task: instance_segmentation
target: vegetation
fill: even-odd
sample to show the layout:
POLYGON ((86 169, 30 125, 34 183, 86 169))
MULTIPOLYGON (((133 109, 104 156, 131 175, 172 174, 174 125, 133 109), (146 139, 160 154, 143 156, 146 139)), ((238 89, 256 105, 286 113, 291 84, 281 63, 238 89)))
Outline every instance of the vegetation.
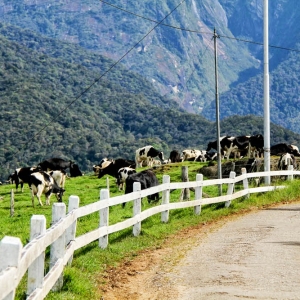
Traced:
MULTIPOLYGON (((115 233, 109 236, 109 247, 104 250, 99 249, 97 241, 83 248, 76 251, 71 267, 67 267, 64 272, 64 287, 60 293, 50 293, 46 299, 99 299, 102 291, 98 288, 102 281, 106 270, 124 261, 132 260, 144 249, 152 250, 163 245, 166 238, 175 234, 180 230, 216 220, 222 217, 243 212, 277 203, 292 201, 299 199, 300 190, 299 179, 292 182, 279 183, 286 185, 286 189, 264 194, 252 195, 248 200, 242 199, 233 201, 230 207, 226 208, 221 204, 203 206, 199 216, 195 216, 192 208, 170 211, 170 221, 166 224, 161 224, 160 215, 154 216, 142 222, 142 234, 138 237, 133 237, 130 228, 121 232, 115 233)), ((42 214, 46 216, 47 228, 51 225, 51 207, 47 206, 40 207, 36 204, 35 208, 31 207, 30 191, 26 185, 24 192, 15 192, 15 213, 13 217, 10 216, 10 192, 13 186, 4 184, 0 189, 0 211, 2 218, 0 225, 1 240, 5 235, 18 236, 24 245, 28 242, 30 219, 32 215, 42 214)), ((70 195, 78 195, 80 199, 80 207, 99 200, 99 189, 106 188, 106 178, 98 179, 91 173, 81 177, 68 179, 66 183, 66 192, 64 196, 65 203, 70 195)), ((163 174, 169 174, 172 182, 181 181, 181 164, 171 164, 154 169, 161 183, 163 174)), ((78 221, 77 234, 79 235, 97 228, 99 223, 99 213, 83 217, 78 221)), ((132 215, 132 206, 129 202, 123 210, 120 206, 111 207, 110 212, 110 224, 126 219, 132 215)), ((190 181, 195 179, 199 169, 204 163, 184 162, 189 168, 189 177, 190 181)), ((16 299, 24 299, 26 286, 25 277, 18 289, 16 299)), ((110 178, 111 185, 110 190, 111 198, 122 193, 117 190, 114 179, 110 178)), ((205 187, 204 192, 212 196, 217 195, 218 187, 205 187)), ((178 201, 180 190, 171 194, 171 201, 178 201)), ((143 201, 143 210, 155 204, 148 205, 147 201, 143 201)), ((49 256, 48 250, 45 256, 49 256)), ((55 197, 52 196, 52 203, 55 197)), ((240 188, 237 184, 236 189, 240 188)))
MULTIPOLYGON (((182 111, 176 103, 159 95, 150 83, 143 78, 119 65, 111 70, 105 77, 101 75, 115 63, 99 55, 88 53, 79 47, 49 39, 45 39, 30 32, 3 25, 0 31, 18 39, 22 37, 22 46, 5 38, 0 35, 0 63, 2 67, 0 71, 0 89, 1 105, 0 117, 2 128, 0 135, 0 178, 3 182, 15 168, 35 165, 46 158, 59 157, 76 161, 83 172, 88 172, 104 157, 116 158, 121 157, 132 159, 137 148, 150 144, 164 152, 167 159, 171 150, 176 149, 180 151, 186 148, 205 149, 208 142, 216 139, 216 125, 200 116, 182 111)), ((263 119, 253 116, 241 117, 235 116, 221 122, 221 135, 239 135, 263 133, 263 119)), ((272 124, 271 143, 285 142, 299 144, 300 135, 272 124)))

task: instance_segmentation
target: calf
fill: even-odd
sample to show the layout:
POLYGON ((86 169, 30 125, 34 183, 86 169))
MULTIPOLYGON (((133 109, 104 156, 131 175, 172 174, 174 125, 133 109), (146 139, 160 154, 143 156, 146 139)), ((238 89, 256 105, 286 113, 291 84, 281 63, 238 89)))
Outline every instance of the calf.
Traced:
POLYGON ((123 167, 118 170, 117 177, 117 184, 119 188, 119 192, 120 191, 124 189, 124 184, 128 176, 130 176, 132 174, 136 173, 136 170, 130 167, 123 167))
POLYGON ((51 175, 43 171, 39 171, 41 172, 36 172, 31 174, 29 180, 29 184, 31 189, 32 195, 32 205, 34 208, 34 197, 36 196, 38 200, 40 205, 43 206, 41 199, 41 195, 45 193, 46 199, 46 205, 50 205, 50 198, 53 192, 56 196, 58 201, 62 203, 62 196, 65 190, 63 188, 59 187, 51 175))
MULTIPOLYGON (((133 186, 134 182, 139 182, 141 185, 141 190, 142 190, 153 187, 159 185, 158 179, 157 178, 155 174, 152 170, 147 169, 138 173, 133 174, 127 177, 126 181, 125 194, 127 194, 133 192, 133 186)), ((150 201, 157 202, 159 199, 159 193, 154 193, 156 194, 150 195, 148 197, 148 203, 152 202, 150 201)), ((124 208, 126 203, 123 203, 122 206, 124 208)))
POLYGON ((153 146, 149 145, 144 147, 143 147, 136 150, 135 160, 136 162, 136 166, 138 166, 142 167, 143 163, 143 161, 146 161, 148 167, 152 167, 153 163, 153 158, 157 157, 162 161, 164 161, 164 156, 162 151, 156 150, 153 146))

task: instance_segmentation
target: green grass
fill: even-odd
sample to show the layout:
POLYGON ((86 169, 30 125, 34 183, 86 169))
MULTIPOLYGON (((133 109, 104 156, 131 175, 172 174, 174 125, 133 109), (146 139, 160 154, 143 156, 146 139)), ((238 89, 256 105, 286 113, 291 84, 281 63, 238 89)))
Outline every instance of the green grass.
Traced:
MULTIPOLYGON (((76 251, 71 267, 66 267, 64 271, 64 286, 60 293, 50 293, 46 299, 100 299, 101 293, 97 287, 102 283, 101 274, 109 267, 116 266, 125 259, 132 259, 143 249, 154 249, 161 246, 167 237, 183 229, 220 218, 228 215, 248 210, 254 207, 261 207, 285 201, 293 201, 299 198, 300 192, 299 179, 292 182, 283 182, 279 184, 287 185, 286 189, 263 194, 253 195, 248 199, 233 200, 229 208, 225 208, 223 203, 203 206, 199 216, 194 215, 193 208, 179 209, 170 211, 170 221, 166 224, 161 223, 160 214, 153 216, 142 222, 142 231, 139 237, 132 237, 132 227, 110 235, 108 248, 104 250, 98 247, 98 240, 76 251)), ((24 192, 15 192, 15 211, 14 216, 10 217, 10 192, 14 185, 2 185, 0 189, 0 212, 1 216, 0 229, 0 239, 6 235, 19 237, 24 245, 28 242, 30 231, 30 218, 34 215, 43 214, 47 220, 47 229, 50 225, 52 211, 50 206, 39 207, 37 200, 33 209, 31 202, 31 195, 28 186, 24 186, 24 192)), ((100 189, 106 188, 106 178, 99 179, 95 176, 90 174, 82 177, 66 179, 66 191, 63 199, 66 204, 70 195, 77 195, 80 199, 80 207, 99 200, 100 189)), ((81 235, 98 227, 99 223, 99 212, 78 219, 77 235, 81 235)), ((110 208, 110 224, 116 223, 132 216, 132 203, 127 203, 125 210, 119 205, 110 208)), ((157 168, 156 173, 161 183, 163 174, 169 174, 172 182, 181 181, 181 164, 173 164, 157 168)), ((189 181, 195 180, 197 172, 202 164, 186 162, 184 164, 189 166, 189 181)), ((16 299, 25 299, 26 279, 26 274, 17 291, 16 299)), ((114 179, 110 177, 110 197, 123 194, 117 190, 114 179)), ((218 196, 218 186, 205 188, 204 192, 212 196, 218 196)), ((180 191, 171 192, 171 202, 178 201, 180 191)), ((142 210, 155 205, 143 200, 142 210)), ((236 185, 236 190, 240 189, 242 185, 236 185)), ((51 196, 52 204, 55 200, 55 196, 51 196)), ((191 191, 191 199, 194 199, 194 193, 191 191)), ((48 248, 45 256, 50 256, 48 248)))

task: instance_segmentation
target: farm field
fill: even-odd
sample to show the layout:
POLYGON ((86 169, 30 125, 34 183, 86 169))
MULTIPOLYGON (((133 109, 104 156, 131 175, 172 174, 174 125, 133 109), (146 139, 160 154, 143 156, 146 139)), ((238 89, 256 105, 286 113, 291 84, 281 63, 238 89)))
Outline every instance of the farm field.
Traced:
MULTIPOLYGON (((104 250, 99 248, 97 240, 87 246, 76 251, 71 267, 66 267, 64 274, 64 287, 60 293, 49 293, 47 299, 93 299, 100 299, 102 291, 98 287, 106 284, 104 273, 110 268, 116 266, 125 260, 130 260, 137 256, 139 252, 145 249, 155 249, 161 246, 168 236, 189 227, 195 226, 200 223, 208 222, 236 212, 240 210, 247 210, 251 206, 259 206, 274 202, 280 202, 283 198, 296 199, 300 193, 296 179, 287 190, 271 193, 278 196, 267 197, 263 195, 258 197, 252 196, 246 202, 242 199, 234 202, 229 208, 225 209, 223 204, 204 206, 199 217, 194 215, 193 208, 170 211, 170 222, 163 225, 160 220, 160 215, 156 215, 142 222, 142 234, 138 237, 133 237, 131 228, 109 235, 109 247, 104 250)), ((45 215, 47 222, 47 229, 51 225, 51 206, 39 206, 37 200, 33 209, 31 202, 31 196, 29 188, 25 184, 23 194, 19 191, 14 193, 15 203, 14 215, 10 217, 10 199, 11 189, 15 190, 14 185, 2 185, 0 189, 0 211, 2 218, 0 225, 1 239, 6 235, 19 237, 24 245, 28 242, 30 227, 30 218, 34 215, 45 215)), ((66 191, 63 199, 66 204, 70 195, 77 195, 80 199, 80 207, 99 200, 100 190, 106 187, 106 178, 98 179, 94 174, 85 174, 85 176, 66 179, 66 191)), ((170 175, 172 182, 181 182, 181 166, 186 164, 189 168, 189 180, 194 182, 198 170, 202 167, 203 163, 187 162, 183 164, 174 164, 158 167, 155 171, 160 183, 164 174, 170 175)), ((77 234, 82 234, 99 227, 99 213, 80 218, 78 222, 77 234)), ((132 206, 129 202, 123 210, 120 204, 110 208, 110 224, 116 223, 132 216, 132 206)), ((118 191, 114 179, 110 176, 110 197, 124 193, 118 191)), ((17 292, 16 299, 24 299, 26 287, 25 277, 17 292)), ((203 192, 214 197, 218 191, 217 187, 207 187, 203 192)), ((171 196, 171 201, 178 201, 181 192, 177 189, 171 196)), ((149 204, 144 199, 142 210, 156 204, 149 204)), ((55 200, 55 196, 51 196, 52 204, 55 200)), ((194 196, 191 191, 191 200, 194 196)))

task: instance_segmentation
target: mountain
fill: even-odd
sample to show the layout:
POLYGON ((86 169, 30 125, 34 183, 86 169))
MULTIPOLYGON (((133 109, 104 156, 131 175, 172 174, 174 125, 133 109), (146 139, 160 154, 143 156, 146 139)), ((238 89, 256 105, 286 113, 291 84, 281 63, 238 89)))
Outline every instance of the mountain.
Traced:
MULTIPOLYGON (((1 24, 0 29, 0 90, 1 104, 0 117, 2 128, 0 135, 0 169, 1 179, 5 180, 10 172, 17 167, 35 165, 46 158, 55 157, 75 160, 83 172, 92 171, 92 165, 97 163, 104 157, 121 157, 133 159, 137 148, 150 144, 159 149, 164 151, 166 158, 172 149, 196 148, 205 150, 208 142, 216 139, 216 125, 199 115, 185 112, 173 100, 161 96, 149 82, 138 74, 127 70, 121 63, 111 68, 116 62, 75 45, 44 37, 30 31, 1 24), (101 78, 101 74, 110 69, 107 75, 101 78), (11 41, 22 38, 22 42, 11 41), (3 34, 11 36, 9 40, 3 34)), ((221 121, 222 135, 234 135, 263 133, 263 119, 255 116, 234 116, 221 121)), ((286 142, 300 144, 300 135, 272 123, 272 143, 286 142)))
MULTIPOLYGON (((67 52, 56 48, 54 40, 65 41, 86 49, 95 54, 101 54, 116 61, 120 60, 125 67, 151 82, 160 95, 171 99, 186 111, 202 115, 214 121, 215 80, 213 28, 218 33, 217 44, 219 89, 221 108, 221 118, 232 115, 262 115, 262 100, 263 86, 261 78, 263 71, 263 1, 225 0, 215 0, 185 1, 178 4, 169 1, 147 0, 140 2, 129 0, 98 1, 86 0, 4 0, 0 5, 0 21, 7 25, 9 24, 38 33, 53 40, 51 51, 46 47, 42 50, 39 41, 31 41, 26 45, 58 58, 62 54, 68 62, 67 52)), ((271 92, 271 121, 300 133, 296 118, 300 111, 297 105, 290 99, 297 99, 298 82, 294 76, 298 71, 289 49, 298 49, 300 2, 296 0, 269 1, 269 20, 270 68, 272 81, 271 92)), ((8 30, 1 34, 22 44, 22 34, 13 38, 8 30)), ((94 68, 90 61, 85 61, 86 68, 94 68)), ((80 57, 73 59, 79 63, 80 57)))

